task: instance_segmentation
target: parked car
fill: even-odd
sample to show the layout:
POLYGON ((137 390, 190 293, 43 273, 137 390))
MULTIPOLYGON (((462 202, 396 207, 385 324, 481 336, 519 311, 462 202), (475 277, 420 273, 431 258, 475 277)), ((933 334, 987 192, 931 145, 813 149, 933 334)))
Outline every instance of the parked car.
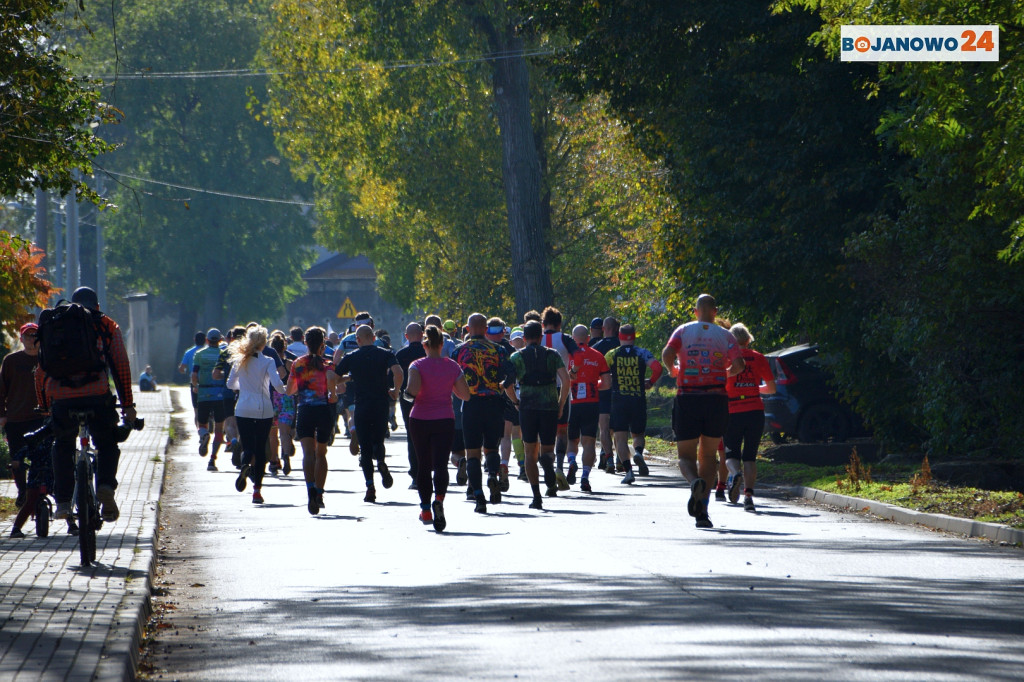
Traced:
POLYGON ((766 354, 776 380, 777 392, 774 396, 764 396, 765 429, 774 443, 781 443, 794 436, 801 442, 844 441, 854 433, 863 430, 862 423, 849 407, 836 397, 830 385, 830 375, 822 366, 817 345, 804 344, 775 351, 766 354))

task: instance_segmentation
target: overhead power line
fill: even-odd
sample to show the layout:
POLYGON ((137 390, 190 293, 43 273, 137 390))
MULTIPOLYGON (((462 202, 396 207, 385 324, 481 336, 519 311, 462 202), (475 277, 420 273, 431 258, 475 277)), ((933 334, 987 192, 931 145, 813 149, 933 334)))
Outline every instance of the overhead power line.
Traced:
POLYGON ((368 63, 346 68, 304 71, 270 71, 250 68, 190 71, 146 72, 107 74, 98 77, 104 81, 125 80, 168 79, 246 78, 280 76, 339 74, 359 72, 372 69, 393 70, 445 66, 492 61, 498 61, 522 57, 532 57, 553 55, 557 50, 547 49, 544 50, 504 52, 444 61, 434 61, 381 63, 368 63))
POLYGON ((252 201, 309 207, 313 207, 314 203, 302 201, 262 197, 200 188, 181 184, 173 183, 102 169, 104 173, 117 177, 178 189, 200 193, 252 201))

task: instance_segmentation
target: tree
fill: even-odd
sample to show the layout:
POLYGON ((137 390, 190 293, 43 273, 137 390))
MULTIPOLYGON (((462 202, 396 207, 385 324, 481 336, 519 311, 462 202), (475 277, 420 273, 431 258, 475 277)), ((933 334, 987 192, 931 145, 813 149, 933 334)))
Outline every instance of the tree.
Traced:
POLYGON ((437 310, 453 316, 477 309, 520 316, 524 309, 556 302, 577 320, 607 311, 613 298, 616 265, 643 242, 640 226, 666 220, 671 211, 659 165, 638 154, 627 129, 604 112, 601 98, 578 103, 557 92, 551 80, 535 69, 529 75, 530 136, 521 137, 525 122, 506 105, 500 101, 524 74, 507 72, 502 64, 520 61, 523 46, 544 45, 540 39, 523 42, 514 38, 508 12, 498 3, 311 3, 281 0, 275 4, 276 21, 265 42, 266 66, 276 74, 262 116, 275 129, 280 146, 302 177, 316 182, 322 243, 368 254, 382 272, 381 292, 405 306, 437 310), (525 247, 512 234, 533 224, 533 217, 510 218, 510 207, 538 193, 541 244, 525 247), (511 182, 510 166, 534 166, 534 154, 541 174, 537 190, 511 182), (538 278, 551 280, 546 286, 526 284, 538 278))
POLYGON ((152 72, 188 72, 246 68, 251 64, 267 14, 266 5, 219 0, 172 3, 138 0, 118 5, 114 23, 106 6, 97 6, 91 20, 93 34, 84 37, 89 68, 117 75, 110 99, 124 111, 123 125, 102 131, 119 149, 97 161, 101 172, 109 172, 107 183, 120 212, 107 221, 110 275, 125 288, 142 288, 180 305, 183 344, 197 327, 254 319, 272 320, 283 312, 284 304, 302 292, 301 273, 310 265, 313 227, 302 206, 286 204, 302 197, 303 187, 292 179, 287 163, 277 154, 270 132, 251 118, 248 108, 253 82, 249 78, 147 77, 152 72), (249 200, 239 195, 281 200, 285 203, 249 200), (192 192, 187 186, 221 193, 192 192))
POLYGON ((74 185, 83 196, 98 200, 97 196, 74 176, 76 171, 88 176, 94 156, 110 149, 96 134, 93 125, 116 121, 116 111, 102 102, 97 81, 74 76, 68 65, 76 56, 54 40, 64 29, 65 2, 58 0, 13 0, 0 13, 0 91, 0 197, 30 192, 36 186, 67 193, 74 185))
POLYGON ((59 291, 45 277, 45 270, 39 265, 43 257, 42 252, 25 239, 0 230, 0 328, 10 336, 16 337, 20 325, 34 318, 33 308, 44 308, 51 297, 59 291))

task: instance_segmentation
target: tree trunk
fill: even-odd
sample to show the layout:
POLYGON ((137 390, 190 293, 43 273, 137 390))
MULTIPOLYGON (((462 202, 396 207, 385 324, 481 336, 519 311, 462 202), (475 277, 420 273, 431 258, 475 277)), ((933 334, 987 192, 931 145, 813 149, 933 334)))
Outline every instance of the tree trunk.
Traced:
MULTIPOLYGON (((518 316, 531 309, 540 310, 553 302, 549 255, 546 243, 541 206, 542 175, 531 118, 528 67, 524 56, 494 60, 494 91, 502 148, 502 168, 510 236, 513 287, 518 316)), ((493 51, 498 53, 521 52, 524 48, 523 40, 515 35, 511 26, 506 26, 500 33, 491 26, 488 32, 493 51)))

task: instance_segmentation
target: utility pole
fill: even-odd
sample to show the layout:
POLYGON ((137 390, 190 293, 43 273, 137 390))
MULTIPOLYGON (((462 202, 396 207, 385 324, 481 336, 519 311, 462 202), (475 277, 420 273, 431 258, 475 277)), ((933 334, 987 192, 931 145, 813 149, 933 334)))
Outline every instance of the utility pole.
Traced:
POLYGON ((48 217, 48 193, 40 188, 35 188, 35 245, 43 252, 43 259, 41 264, 44 268, 48 268, 48 260, 46 255, 48 250, 49 242, 48 217))
POLYGON ((79 237, 77 193, 73 188, 66 201, 67 256, 66 263, 66 279, 68 292, 73 292, 79 285, 79 237))
MULTIPOLYGON (((96 245, 96 267, 97 285, 96 289, 100 310, 106 310, 106 267, 104 250, 105 250, 104 230, 102 225, 101 216, 101 212, 97 205, 95 213, 96 245)), ((103 183, 101 178, 97 178, 96 183, 96 191, 101 197, 103 194, 103 183)))
MULTIPOLYGON (((67 281, 64 275, 64 241, 63 237, 64 233, 60 220, 54 220, 54 277, 55 283, 62 291, 66 297, 70 294, 67 291, 67 281)), ((70 199, 65 195, 64 210, 65 217, 68 214, 70 199)))

